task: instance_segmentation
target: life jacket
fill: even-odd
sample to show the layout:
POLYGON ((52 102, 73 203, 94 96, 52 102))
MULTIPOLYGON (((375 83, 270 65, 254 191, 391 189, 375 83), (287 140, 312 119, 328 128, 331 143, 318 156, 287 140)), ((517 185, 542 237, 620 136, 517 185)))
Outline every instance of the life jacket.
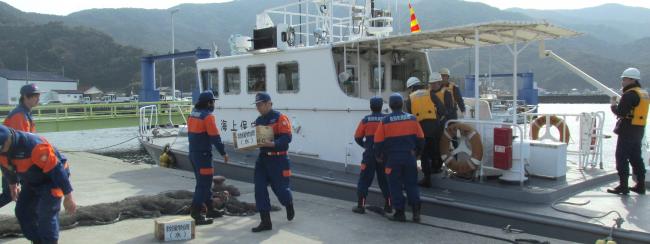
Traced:
POLYGON ((635 87, 628 90, 627 92, 631 91, 636 92, 640 99, 638 105, 634 107, 634 108, 626 118, 630 119, 632 125, 645 126, 648 113, 648 110, 650 101, 650 97, 647 91, 639 87, 635 87))
POLYGON ((411 103, 411 110, 412 114, 416 116, 418 122, 425 120, 433 120, 437 119, 436 107, 432 101, 428 90, 422 89, 414 92, 409 95, 411 103))
POLYGON ((446 87, 442 87, 439 91, 435 92, 435 94, 442 103, 443 105, 447 105, 445 103, 445 93, 447 92, 447 88, 446 87))
POLYGON ((453 101, 455 102, 456 100, 455 96, 456 96, 455 92, 455 88, 457 87, 454 82, 449 82, 448 86, 445 88, 450 92, 452 100, 453 101))

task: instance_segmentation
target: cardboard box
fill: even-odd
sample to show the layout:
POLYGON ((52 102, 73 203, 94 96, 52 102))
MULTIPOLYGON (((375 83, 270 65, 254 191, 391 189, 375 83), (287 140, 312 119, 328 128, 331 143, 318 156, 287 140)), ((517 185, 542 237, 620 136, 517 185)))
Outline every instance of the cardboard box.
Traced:
POLYGON ((272 127, 266 126, 256 126, 256 127, 243 130, 235 131, 233 133, 233 138, 234 144, 236 149, 253 149, 266 142, 270 142, 274 140, 274 136, 272 127))
POLYGON ((155 220, 155 227, 154 234, 156 238, 161 241, 191 240, 195 238, 195 222, 192 218, 188 216, 189 217, 179 217, 161 218, 155 220))

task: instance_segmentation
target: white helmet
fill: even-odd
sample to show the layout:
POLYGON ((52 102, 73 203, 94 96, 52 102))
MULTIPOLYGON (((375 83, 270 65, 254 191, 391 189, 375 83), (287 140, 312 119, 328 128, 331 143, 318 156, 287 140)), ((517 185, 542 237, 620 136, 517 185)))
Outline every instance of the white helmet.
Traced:
POLYGON ((640 72, 638 69, 634 68, 628 68, 622 73, 621 78, 630 78, 636 80, 640 80, 641 78, 640 72))
POLYGON ((441 74, 437 72, 433 72, 435 73, 432 73, 429 79, 428 83, 434 83, 439 82, 443 80, 441 74))
POLYGON ((406 88, 411 88, 411 87, 419 84, 422 82, 416 77, 411 77, 407 80, 406 84, 406 88))
POLYGON ((450 70, 447 68, 441 68, 439 71, 440 74, 443 75, 450 75, 450 70))

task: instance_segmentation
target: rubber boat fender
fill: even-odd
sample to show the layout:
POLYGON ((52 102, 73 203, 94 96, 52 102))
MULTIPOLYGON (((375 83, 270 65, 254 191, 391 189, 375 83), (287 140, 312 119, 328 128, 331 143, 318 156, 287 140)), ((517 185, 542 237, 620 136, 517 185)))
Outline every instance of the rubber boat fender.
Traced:
POLYGON ((176 159, 174 155, 171 151, 171 146, 170 144, 166 144, 163 148, 162 152, 159 158, 159 166, 162 167, 168 168, 172 168, 174 167, 176 163, 176 159))

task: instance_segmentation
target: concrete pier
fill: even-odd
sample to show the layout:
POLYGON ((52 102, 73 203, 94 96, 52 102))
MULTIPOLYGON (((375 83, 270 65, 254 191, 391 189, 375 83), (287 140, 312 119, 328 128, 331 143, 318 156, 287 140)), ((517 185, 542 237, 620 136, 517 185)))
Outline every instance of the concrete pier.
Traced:
MULTIPOLYGON (((505 243, 503 241, 411 223, 394 223, 377 214, 371 212, 361 215, 352 213, 351 209, 356 203, 294 192, 294 199, 297 215, 292 222, 287 221, 284 210, 272 213, 273 231, 255 234, 250 232, 250 228, 256 226, 259 220, 258 215, 247 217, 225 217, 217 219, 213 225, 197 227, 196 238, 190 243, 378 243, 505 243)), ((194 178, 192 173, 148 165, 124 163, 121 160, 88 153, 67 153, 72 173, 73 193, 78 205, 87 205, 118 201, 130 196, 150 195, 169 190, 194 190, 194 178)), ((75 228, 61 232, 60 243, 158 243, 153 234, 154 226, 154 219, 132 219, 108 225, 75 228)), ((519 239, 533 239, 555 243, 567 243, 562 241, 531 235, 506 233, 500 229, 423 216, 423 222, 512 240, 519 239)), ((240 201, 254 202, 253 184, 229 180, 226 182, 238 187, 242 194, 240 201)), ((0 209, 0 215, 13 215, 14 203, 0 209)), ((23 237, 12 239, 0 239, 1 243, 27 243, 23 237)), ((275 197, 271 197, 274 205, 281 206, 275 197)))

